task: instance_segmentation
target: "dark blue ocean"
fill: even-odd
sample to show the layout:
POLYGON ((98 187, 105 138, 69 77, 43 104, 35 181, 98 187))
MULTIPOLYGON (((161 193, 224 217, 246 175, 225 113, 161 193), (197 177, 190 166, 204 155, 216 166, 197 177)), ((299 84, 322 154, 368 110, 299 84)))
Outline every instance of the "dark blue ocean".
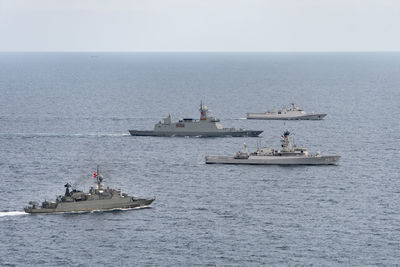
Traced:
POLYGON ((221 266, 299 265, 336 266, 400 265, 400 53, 71 53, 1 53, 0 58, 0 266, 100 266, 187 266, 198 265, 221 266), (151 208, 138 210, 49 215, 28 215, 21 211, 30 201, 54 200, 56 195, 64 193, 64 183, 70 182, 87 191, 94 180, 91 176, 98 163, 105 177, 105 184, 136 196, 157 198, 151 208), (243 147, 245 141, 253 151, 259 144, 278 148, 281 134, 286 129, 293 131, 296 144, 308 147, 309 151, 343 156, 337 166, 254 166, 204 165, 204 155, 232 155, 243 147), (127 129, 149 129, 170 112, 175 120, 181 117, 197 118, 200 101, 204 101, 225 126, 265 131, 259 138, 181 138, 131 137, 127 129), (308 111, 328 113, 323 121, 246 121, 245 112, 261 112, 287 104, 293 101, 308 111))

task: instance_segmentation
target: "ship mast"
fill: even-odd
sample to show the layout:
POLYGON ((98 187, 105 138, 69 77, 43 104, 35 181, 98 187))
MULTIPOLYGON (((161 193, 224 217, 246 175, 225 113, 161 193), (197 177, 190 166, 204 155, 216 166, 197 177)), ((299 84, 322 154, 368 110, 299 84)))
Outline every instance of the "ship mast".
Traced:
POLYGON ((246 143, 244 143, 244 153, 246 154, 250 154, 248 152, 248 148, 246 143))
POLYGON ((291 142, 289 137, 290 133, 287 129, 282 136, 283 139, 281 140, 282 146, 281 144, 282 150, 283 151, 287 152, 290 151, 291 147, 291 142))
POLYGON ((99 174, 100 176, 99 171, 99 165, 97 165, 96 171, 97 175, 96 176, 98 187, 98 189, 100 185, 99 178, 99 174))
POLYGON ((208 109, 206 105, 203 105, 202 100, 200 104, 200 110, 199 108, 200 114, 200 120, 207 120, 207 119, 209 116, 208 109))

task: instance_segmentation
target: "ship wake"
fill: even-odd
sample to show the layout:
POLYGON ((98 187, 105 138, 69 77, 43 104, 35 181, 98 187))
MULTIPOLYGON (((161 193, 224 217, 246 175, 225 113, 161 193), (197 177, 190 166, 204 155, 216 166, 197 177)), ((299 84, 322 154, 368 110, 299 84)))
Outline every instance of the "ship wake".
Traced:
POLYGON ((62 133, 0 133, 0 137, 11 137, 32 138, 87 138, 108 137, 121 137, 130 136, 130 134, 128 133, 72 133, 68 134, 62 133))
POLYGON ((4 212, 0 212, 0 217, 13 216, 24 215, 29 214, 23 211, 6 211, 4 212))

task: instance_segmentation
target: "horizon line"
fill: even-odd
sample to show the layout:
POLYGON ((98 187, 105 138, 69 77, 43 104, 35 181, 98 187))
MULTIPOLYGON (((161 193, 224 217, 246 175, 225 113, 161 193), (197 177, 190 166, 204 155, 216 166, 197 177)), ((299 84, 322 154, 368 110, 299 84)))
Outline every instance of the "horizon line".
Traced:
POLYGON ((365 50, 361 51, 357 50, 349 50, 343 51, 337 50, 315 51, 284 51, 286 50, 278 51, 221 51, 215 50, 217 51, 201 51, 203 50, 195 51, 196 50, 190 51, 167 51, 169 50, 161 51, 148 51, 144 50, 140 51, 113 51, 101 50, 97 51, 81 50, 77 51, 65 50, 52 50, 48 51, 34 50, 25 50, 17 51, 19 50, 14 51, 10 50, 11 51, 0 51, 0 53, 396 53, 400 52, 400 50, 365 50))

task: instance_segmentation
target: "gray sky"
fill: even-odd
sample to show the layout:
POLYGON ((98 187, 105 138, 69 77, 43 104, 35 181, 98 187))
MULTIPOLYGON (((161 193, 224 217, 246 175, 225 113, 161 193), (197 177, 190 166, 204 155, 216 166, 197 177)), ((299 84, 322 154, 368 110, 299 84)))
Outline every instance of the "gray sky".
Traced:
POLYGON ((0 0, 0 51, 400 51, 400 0, 234 0, 74 0, 0 0))

